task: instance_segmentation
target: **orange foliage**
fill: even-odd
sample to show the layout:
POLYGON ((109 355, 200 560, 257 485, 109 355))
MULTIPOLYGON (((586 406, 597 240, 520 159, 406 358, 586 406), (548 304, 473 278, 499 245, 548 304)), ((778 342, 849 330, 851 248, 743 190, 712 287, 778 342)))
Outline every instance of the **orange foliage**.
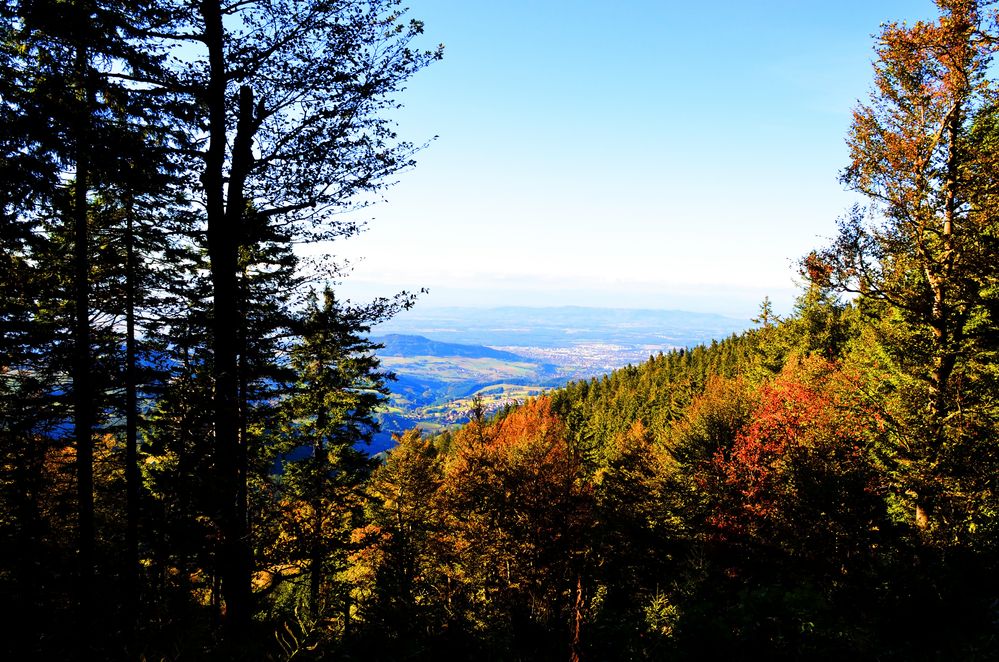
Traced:
POLYGON ((569 567, 585 547, 591 519, 591 486, 584 478, 579 457, 569 442, 565 425, 553 410, 550 399, 543 397, 528 401, 501 420, 481 426, 471 425, 455 434, 455 453, 447 466, 436 504, 446 519, 446 548, 451 556, 450 566, 455 577, 472 587, 491 586, 507 599, 529 605, 536 618, 547 619, 564 606, 571 587, 564 583, 571 574, 569 567))

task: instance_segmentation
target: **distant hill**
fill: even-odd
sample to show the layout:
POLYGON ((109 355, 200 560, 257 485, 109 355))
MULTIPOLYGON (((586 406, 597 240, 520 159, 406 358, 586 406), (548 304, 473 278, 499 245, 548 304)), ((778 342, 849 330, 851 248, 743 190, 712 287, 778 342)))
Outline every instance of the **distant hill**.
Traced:
POLYGON ((397 378, 388 384, 391 394, 390 404, 378 415, 382 430, 367 449, 371 453, 381 452, 393 444, 391 436, 417 425, 425 429, 435 429, 458 420, 464 421, 464 411, 468 405, 461 402, 480 390, 499 387, 499 392, 491 394, 492 400, 502 401, 508 392, 517 395, 530 392, 539 393, 547 386, 563 383, 556 367, 546 361, 480 345, 435 341, 419 335, 389 334, 370 339, 384 346, 377 354, 384 368, 394 373, 397 378))
POLYGON ((750 321, 713 314, 671 310, 613 309, 566 306, 543 308, 515 307, 491 308, 416 308, 402 313, 375 328, 374 332, 384 337, 390 334, 414 335, 450 343, 497 347, 518 347, 563 348, 589 343, 654 346, 666 349, 677 347, 691 347, 742 332, 751 326, 750 321))
POLYGON ((526 361, 530 360, 516 354, 479 345, 471 345, 434 341, 422 336, 412 335, 390 334, 385 336, 372 338, 374 342, 384 345, 383 349, 376 352, 380 356, 392 356, 411 357, 420 356, 443 357, 486 358, 508 361, 526 361))
POLYGON ((448 401, 465 397, 479 389, 492 384, 509 383, 532 385, 547 383, 558 375, 556 367, 542 360, 484 346, 434 341, 422 336, 399 334, 371 338, 385 347, 377 352, 383 366, 397 376, 389 385, 395 404, 407 410, 448 401))

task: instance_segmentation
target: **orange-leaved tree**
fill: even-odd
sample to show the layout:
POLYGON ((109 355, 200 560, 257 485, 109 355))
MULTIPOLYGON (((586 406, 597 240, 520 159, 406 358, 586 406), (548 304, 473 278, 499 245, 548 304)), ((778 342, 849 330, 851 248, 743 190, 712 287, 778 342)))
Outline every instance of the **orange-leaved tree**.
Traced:
POLYGON ((887 362, 880 399, 898 400, 894 432, 896 492, 908 505, 911 521, 922 529, 967 529, 969 515, 954 506, 972 492, 986 496, 995 486, 963 482, 964 464, 970 454, 994 455, 995 373, 996 339, 999 262, 995 260, 999 221, 994 200, 999 171, 995 147, 999 138, 997 91, 989 69, 997 43, 996 10, 990 0, 936 0, 941 13, 938 21, 885 25, 878 44, 873 94, 870 103, 857 107, 848 140, 852 161, 842 176, 845 184, 872 201, 866 210, 858 208, 843 222, 834 244, 805 258, 804 270, 812 282, 842 292, 859 293, 862 309, 881 323, 872 325, 877 347, 887 362))
POLYGON ((449 533, 451 581, 462 583, 471 626, 490 629, 489 637, 500 639, 527 655, 547 655, 569 641, 577 646, 582 622, 589 532, 592 521, 592 490, 582 470, 581 452, 571 444, 564 422, 554 413, 550 399, 543 397, 528 401, 493 424, 473 423, 456 434, 446 469, 439 499, 449 533), (556 641, 545 635, 554 632, 566 633, 566 639, 556 641))

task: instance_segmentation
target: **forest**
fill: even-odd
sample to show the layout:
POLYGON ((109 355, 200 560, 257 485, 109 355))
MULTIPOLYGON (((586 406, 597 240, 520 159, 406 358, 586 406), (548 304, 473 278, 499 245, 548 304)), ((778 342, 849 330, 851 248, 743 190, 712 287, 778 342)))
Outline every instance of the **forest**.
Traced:
POLYGON ((940 16, 923 22, 884 24, 876 38, 871 97, 854 109, 841 183, 867 202, 845 211, 832 240, 799 260, 802 287, 792 314, 779 316, 765 298, 752 330, 713 343, 650 356, 647 362, 566 386, 488 416, 474 404, 467 424, 432 436, 409 430, 383 458, 364 452, 392 382, 367 334, 373 325, 416 303, 411 291, 359 305, 337 296, 338 263, 297 253, 296 246, 347 239, 363 229, 348 212, 376 202, 421 148, 398 137, 391 117, 402 89, 444 52, 417 48, 424 27, 395 0, 5 0, 0 27, 0 566, 4 659, 523 660, 770 659, 999 660, 999 165, 999 98, 992 57, 999 44, 999 12, 988 0, 936 0, 940 16))

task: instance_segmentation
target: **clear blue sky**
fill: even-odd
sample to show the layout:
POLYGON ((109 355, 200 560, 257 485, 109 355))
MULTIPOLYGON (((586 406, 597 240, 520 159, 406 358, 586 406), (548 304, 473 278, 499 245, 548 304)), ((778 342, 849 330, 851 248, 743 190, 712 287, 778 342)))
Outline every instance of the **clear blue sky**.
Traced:
POLYGON ((416 142, 439 136, 419 157, 419 163, 388 192, 388 201, 366 211, 370 229, 362 236, 332 245, 334 254, 357 264, 340 289, 359 300, 404 289, 430 288, 420 306, 579 305, 674 308, 751 316, 765 294, 787 311, 795 295, 796 260, 835 233, 835 221, 858 199, 840 186, 837 175, 847 162, 846 135, 853 107, 870 92, 874 39, 882 21, 932 19, 937 11, 929 0, 688 2, 553 0, 410 0, 411 15, 426 21, 425 46, 445 43, 445 57, 412 79, 396 118, 401 136, 416 142))

